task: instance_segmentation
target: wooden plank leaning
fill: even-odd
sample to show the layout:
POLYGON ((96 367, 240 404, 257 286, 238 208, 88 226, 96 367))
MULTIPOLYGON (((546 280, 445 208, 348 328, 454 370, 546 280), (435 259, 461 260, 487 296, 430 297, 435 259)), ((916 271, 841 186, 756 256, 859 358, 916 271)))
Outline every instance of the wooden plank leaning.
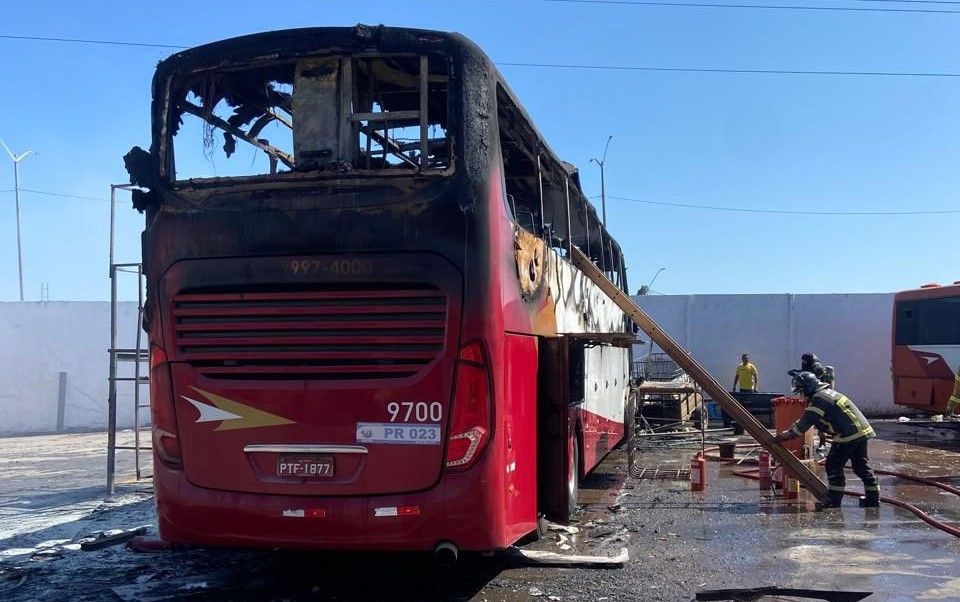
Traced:
POLYGON ((595 283, 665 352, 731 416, 752 436, 780 462, 788 467, 805 487, 818 499, 824 502, 827 498, 827 486, 797 458, 774 440, 774 436, 712 376, 691 356, 684 350, 623 292, 607 278, 599 268, 575 246, 571 255, 572 263, 595 283))

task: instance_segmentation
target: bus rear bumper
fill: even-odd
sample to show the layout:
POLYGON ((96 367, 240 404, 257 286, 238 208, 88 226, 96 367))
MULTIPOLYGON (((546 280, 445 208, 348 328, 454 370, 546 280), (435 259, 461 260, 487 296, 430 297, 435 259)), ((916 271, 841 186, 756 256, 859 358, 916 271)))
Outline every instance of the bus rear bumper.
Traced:
POLYGON ((450 541, 463 550, 488 550, 505 548, 512 543, 496 525, 500 524, 492 504, 486 503, 480 480, 467 475, 448 475, 434 488, 422 492, 390 496, 338 497, 290 496, 222 491, 197 487, 188 481, 183 472, 165 468, 157 460, 154 478, 160 536, 169 542, 190 545, 303 549, 430 551, 440 542, 450 541))

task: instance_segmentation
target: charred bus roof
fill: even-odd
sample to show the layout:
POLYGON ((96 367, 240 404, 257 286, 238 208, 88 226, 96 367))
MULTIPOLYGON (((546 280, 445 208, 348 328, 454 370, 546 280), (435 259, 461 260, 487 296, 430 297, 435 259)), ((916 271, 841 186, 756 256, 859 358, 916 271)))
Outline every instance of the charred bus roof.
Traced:
POLYGON ((255 60, 272 60, 329 54, 342 54, 395 52, 422 53, 426 51, 444 51, 450 54, 465 53, 484 54, 477 46, 460 34, 427 30, 378 26, 358 25, 354 27, 320 27, 291 29, 257 33, 216 41, 179 52, 160 62, 156 72, 155 82, 162 82, 171 76, 207 69, 246 65, 255 60))

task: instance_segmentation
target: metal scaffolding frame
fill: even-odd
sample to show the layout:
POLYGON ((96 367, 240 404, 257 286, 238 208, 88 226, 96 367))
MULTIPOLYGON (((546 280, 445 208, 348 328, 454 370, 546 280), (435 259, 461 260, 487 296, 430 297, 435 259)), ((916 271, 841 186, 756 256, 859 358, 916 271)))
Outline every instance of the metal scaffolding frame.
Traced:
POLYGON ((121 190, 131 190, 137 187, 127 184, 112 184, 110 199, 109 274, 111 285, 110 308, 110 332, 108 389, 107 493, 114 494, 117 450, 134 450, 136 474, 138 480, 143 478, 140 452, 152 450, 151 439, 147 437, 147 445, 141 444, 141 410, 149 408, 149 395, 146 403, 141 403, 140 387, 148 382, 148 376, 141 371, 141 363, 149 362, 149 351, 143 348, 144 275, 142 263, 115 263, 115 252, 116 191, 121 190), (134 348, 118 348, 118 277, 120 273, 137 274, 138 294, 136 340, 134 348), (134 386, 134 445, 117 445, 117 383, 132 382, 134 386), (133 362, 133 376, 118 376, 118 362, 133 362))

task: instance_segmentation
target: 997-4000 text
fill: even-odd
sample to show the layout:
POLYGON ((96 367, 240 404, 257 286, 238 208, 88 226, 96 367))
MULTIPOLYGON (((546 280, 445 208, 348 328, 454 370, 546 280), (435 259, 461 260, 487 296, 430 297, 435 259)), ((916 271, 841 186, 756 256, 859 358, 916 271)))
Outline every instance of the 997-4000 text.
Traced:
POLYGON ((321 273, 327 273, 340 276, 355 275, 368 275, 373 273, 374 267, 372 260, 362 259, 342 259, 332 260, 310 259, 294 259, 289 261, 288 268, 294 275, 304 276, 321 273))

